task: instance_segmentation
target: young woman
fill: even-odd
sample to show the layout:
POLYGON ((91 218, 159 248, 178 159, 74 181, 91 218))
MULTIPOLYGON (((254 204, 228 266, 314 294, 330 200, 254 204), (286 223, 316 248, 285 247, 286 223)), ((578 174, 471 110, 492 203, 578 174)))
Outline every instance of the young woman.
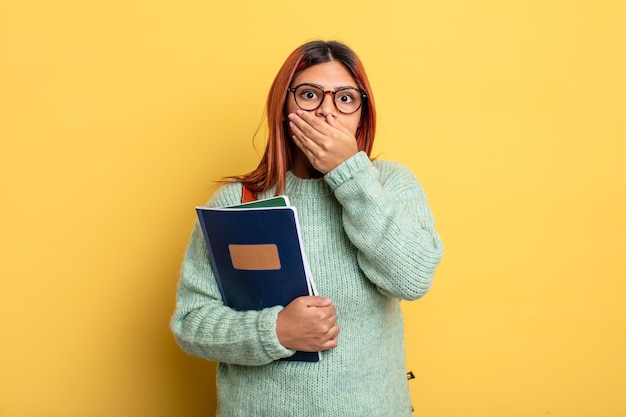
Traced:
POLYGON ((370 159, 376 121, 373 97, 363 66, 353 51, 341 43, 316 41, 302 45, 289 56, 273 82, 267 102, 269 136, 266 151, 257 169, 220 187, 208 205, 225 206, 240 203, 244 184, 260 199, 283 193, 297 209, 306 253, 320 296, 299 297, 285 307, 279 306, 258 311, 235 311, 223 305, 200 227, 196 223, 182 268, 175 313, 170 324, 177 341, 184 351, 219 363, 217 374, 218 417, 340 416, 397 417, 412 415, 406 375, 403 329, 400 300, 415 300, 427 292, 443 252, 423 190, 412 173, 399 163, 370 159), (279 361, 297 351, 323 351, 320 362, 279 361))

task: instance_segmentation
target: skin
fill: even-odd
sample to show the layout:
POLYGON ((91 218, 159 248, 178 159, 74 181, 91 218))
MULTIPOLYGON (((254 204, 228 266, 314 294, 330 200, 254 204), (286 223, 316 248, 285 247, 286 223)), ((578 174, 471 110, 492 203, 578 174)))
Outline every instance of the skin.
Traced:
MULTIPOLYGON (((297 145, 291 170, 297 176, 304 179, 321 177, 335 168, 358 152, 358 148, 355 135, 360 123, 362 109, 348 115, 341 113, 334 105, 332 95, 326 94, 322 103, 316 110, 308 111, 301 110, 296 104, 293 94, 289 93, 286 104, 286 112, 293 141, 297 145)), ((278 314, 276 329, 279 342, 287 348, 303 351, 321 351, 337 347, 339 330, 336 311, 331 299, 317 296, 307 296, 295 299, 278 314)), ((341 87, 357 87, 357 83, 345 67, 336 60, 310 67, 298 74, 290 85, 296 86, 305 82, 321 86, 324 91, 333 91, 341 87)))
MULTIPOLYGON (((302 178, 315 178, 327 173, 358 152, 355 135, 360 123, 362 108, 352 114, 347 115, 338 111, 333 102, 332 95, 326 94, 322 103, 316 110, 310 111, 301 110, 296 104, 293 94, 289 93, 286 104, 286 111, 293 140, 299 150, 296 154, 291 169, 294 174, 302 178)), ((309 83, 321 86, 326 91, 333 91, 341 87, 357 87, 357 83, 345 67, 337 61, 332 61, 310 67, 298 74, 291 83, 292 87, 304 83, 309 83)))

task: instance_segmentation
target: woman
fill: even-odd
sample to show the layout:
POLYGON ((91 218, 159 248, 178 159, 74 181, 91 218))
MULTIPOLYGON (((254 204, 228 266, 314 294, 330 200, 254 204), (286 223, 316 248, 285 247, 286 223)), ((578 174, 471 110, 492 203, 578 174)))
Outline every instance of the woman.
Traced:
POLYGON ((237 312, 223 305, 213 273, 200 226, 195 226, 182 268, 176 311, 170 324, 179 346, 190 353, 219 363, 217 374, 218 405, 217 416, 231 417, 328 416, 410 416, 411 408, 406 376, 402 318, 399 300, 415 300, 426 293, 443 252, 423 190, 411 172, 402 165, 388 161, 371 161, 369 157, 375 133, 375 108, 371 90, 361 62, 351 49, 341 43, 316 41, 298 47, 284 63, 272 85, 267 102, 269 138, 265 153, 257 169, 222 186, 208 204, 212 206, 228 206, 241 201, 243 184, 253 191, 259 199, 285 193, 297 209, 306 253, 320 296, 300 297, 284 307, 279 306, 258 311, 237 312), (279 361, 297 351, 323 351, 320 362, 279 361))

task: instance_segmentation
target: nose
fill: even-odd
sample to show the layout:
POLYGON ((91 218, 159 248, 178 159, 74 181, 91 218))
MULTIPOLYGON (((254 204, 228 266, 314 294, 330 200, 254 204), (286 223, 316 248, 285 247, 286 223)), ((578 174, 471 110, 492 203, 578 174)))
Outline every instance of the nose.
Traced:
POLYGON ((332 115, 336 116, 335 111, 336 113, 336 108, 334 102, 334 95, 332 91, 325 91, 322 100, 322 102, 316 111, 316 114, 320 116, 325 117, 329 115, 332 115))

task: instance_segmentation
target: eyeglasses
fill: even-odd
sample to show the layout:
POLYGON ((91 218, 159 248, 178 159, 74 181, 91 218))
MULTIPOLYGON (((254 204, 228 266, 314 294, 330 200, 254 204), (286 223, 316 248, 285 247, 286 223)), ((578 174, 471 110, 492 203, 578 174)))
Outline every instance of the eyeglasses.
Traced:
POLYGON ((352 114, 359 110, 368 96, 362 91, 353 87, 341 87, 334 91, 325 91, 319 86, 311 84, 301 84, 292 88, 288 88, 288 91, 292 92, 296 103, 302 110, 311 111, 320 107, 326 95, 330 93, 333 97, 333 102, 338 111, 344 114, 352 114))

